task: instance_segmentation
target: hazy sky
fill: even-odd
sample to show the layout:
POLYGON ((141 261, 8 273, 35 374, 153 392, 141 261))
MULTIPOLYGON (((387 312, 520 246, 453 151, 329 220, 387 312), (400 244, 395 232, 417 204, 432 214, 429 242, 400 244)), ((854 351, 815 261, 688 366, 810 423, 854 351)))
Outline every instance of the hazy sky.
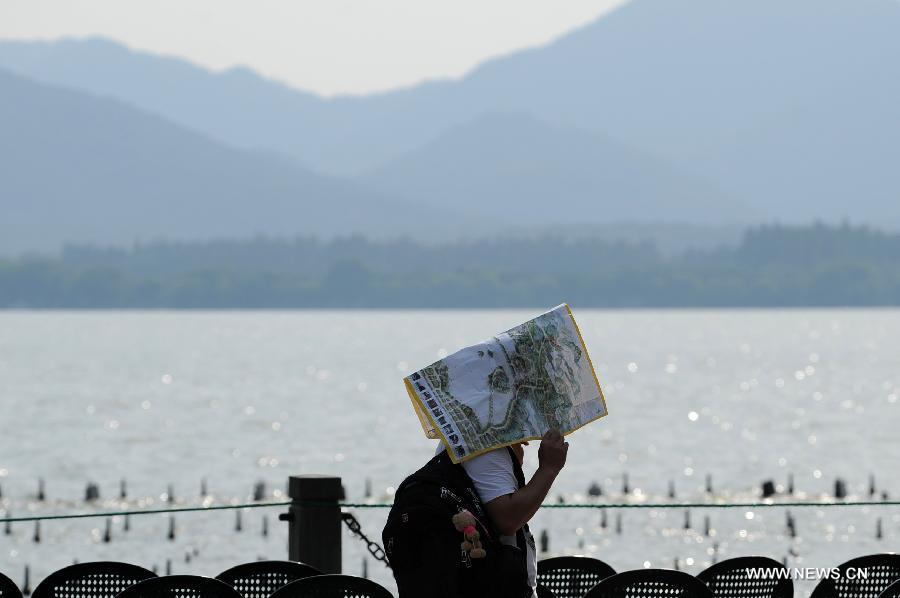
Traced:
POLYGON ((547 42, 623 4, 626 0, 436 0, 0 0, 0 38, 50 39, 65 36, 101 35, 115 39, 137 49, 179 55, 216 70, 244 64, 266 75, 321 94, 369 92, 413 84, 424 79, 460 76, 487 58, 547 42))

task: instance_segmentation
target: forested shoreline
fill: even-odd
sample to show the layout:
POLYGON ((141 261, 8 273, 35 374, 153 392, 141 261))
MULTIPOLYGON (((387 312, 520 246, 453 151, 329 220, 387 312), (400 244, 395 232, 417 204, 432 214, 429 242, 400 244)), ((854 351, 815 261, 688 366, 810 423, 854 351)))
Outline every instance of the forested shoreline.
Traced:
POLYGON ((351 237, 330 240, 258 238, 238 241, 145 243, 126 248, 68 246, 57 256, 28 256, 0 259, 0 308, 295 308, 304 307, 362 308, 519 307, 549 306, 565 301, 580 307, 681 307, 900 306, 900 235, 862 227, 813 225, 804 227, 766 226, 748 230, 736 246, 663 256, 652 243, 609 242, 594 238, 567 239, 557 235, 532 238, 472 241, 427 245, 407 240, 384 242, 351 237))

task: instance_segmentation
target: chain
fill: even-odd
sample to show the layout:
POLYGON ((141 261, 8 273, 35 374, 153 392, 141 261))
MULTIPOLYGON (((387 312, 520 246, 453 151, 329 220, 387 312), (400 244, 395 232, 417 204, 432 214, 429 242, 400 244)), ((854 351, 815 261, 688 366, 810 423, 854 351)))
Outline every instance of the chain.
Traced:
POLYGON ((342 515, 342 520, 348 527, 351 532, 365 543, 368 550, 374 559, 383 562, 386 567, 391 568, 390 564, 382 547, 377 543, 369 539, 363 532, 359 522, 352 513, 344 512, 342 515))

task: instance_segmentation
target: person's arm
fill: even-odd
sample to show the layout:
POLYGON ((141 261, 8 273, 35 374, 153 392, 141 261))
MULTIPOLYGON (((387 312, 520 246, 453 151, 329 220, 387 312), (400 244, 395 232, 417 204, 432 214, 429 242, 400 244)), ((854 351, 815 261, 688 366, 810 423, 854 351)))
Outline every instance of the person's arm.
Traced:
POLYGON ((539 449, 539 464, 538 469, 527 484, 513 493, 498 497, 486 503, 485 507, 494 525, 502 535, 513 535, 532 518, 548 494, 554 480, 565 464, 568 446, 560 432, 552 429, 543 436, 539 449))

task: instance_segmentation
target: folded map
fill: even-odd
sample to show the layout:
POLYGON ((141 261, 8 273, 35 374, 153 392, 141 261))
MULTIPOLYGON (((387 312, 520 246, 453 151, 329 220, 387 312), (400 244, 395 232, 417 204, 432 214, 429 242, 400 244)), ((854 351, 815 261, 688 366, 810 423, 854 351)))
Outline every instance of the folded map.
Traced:
POLYGON ((568 305, 563 304, 552 310, 483 342, 460 350, 406 377, 405 385, 427 437, 442 439, 453 462, 458 463, 493 449, 542 437, 551 427, 567 434, 607 414, 604 397, 581 335, 568 305))

